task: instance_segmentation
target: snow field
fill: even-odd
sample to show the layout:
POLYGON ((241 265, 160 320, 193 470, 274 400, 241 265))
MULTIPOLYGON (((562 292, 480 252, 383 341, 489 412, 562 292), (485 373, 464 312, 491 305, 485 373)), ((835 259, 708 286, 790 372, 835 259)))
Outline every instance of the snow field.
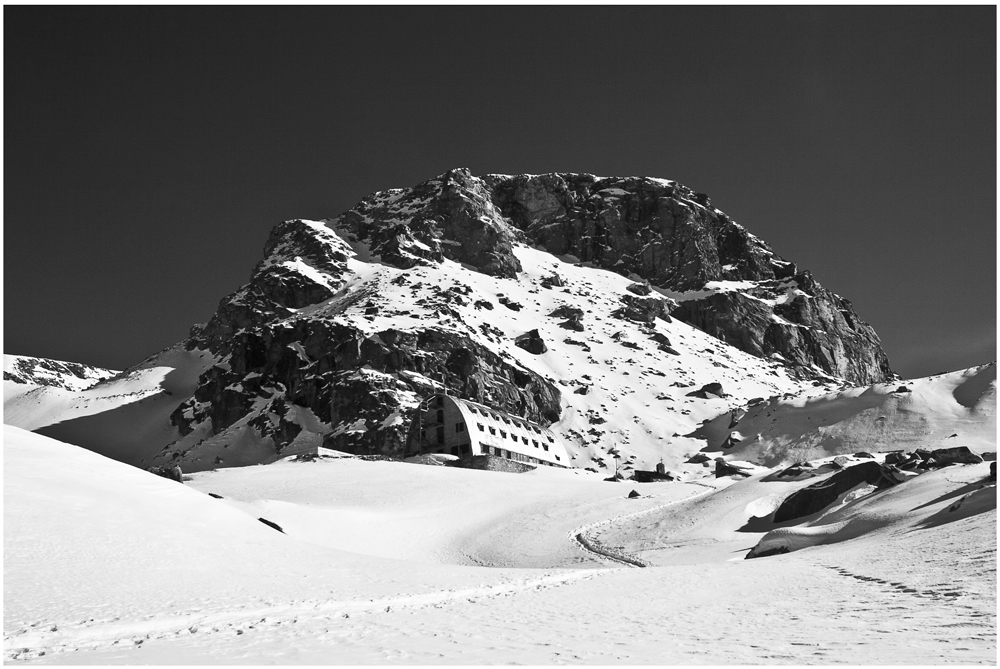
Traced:
POLYGON ((694 484, 607 483, 586 472, 547 469, 521 475, 344 459, 239 468, 200 473, 184 486, 39 435, 5 426, 5 659, 36 664, 497 664, 728 664, 884 664, 993 663, 995 659, 995 501, 976 488, 988 465, 955 466, 921 475, 891 490, 830 509, 832 523, 867 517, 884 519, 879 528, 849 540, 756 560, 742 559, 767 528, 740 531, 753 514, 772 510, 778 498, 811 481, 715 480, 694 484), (641 558, 648 568, 618 567, 582 550, 573 538, 581 532, 606 547, 641 558), (258 516, 280 524, 285 535, 257 521, 258 516), (644 497, 625 499, 633 487, 644 497))

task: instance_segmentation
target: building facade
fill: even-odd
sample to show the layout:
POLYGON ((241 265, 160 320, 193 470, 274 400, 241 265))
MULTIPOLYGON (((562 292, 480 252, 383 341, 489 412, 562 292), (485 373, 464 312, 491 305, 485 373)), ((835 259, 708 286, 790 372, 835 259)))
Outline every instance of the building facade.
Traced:
POLYGON ((500 458, 529 465, 569 467, 569 457, 564 446, 557 436, 549 430, 516 416, 473 402, 438 393, 422 402, 410 428, 405 451, 406 457, 430 453, 450 454, 459 457, 462 464, 474 466, 474 457, 500 458))

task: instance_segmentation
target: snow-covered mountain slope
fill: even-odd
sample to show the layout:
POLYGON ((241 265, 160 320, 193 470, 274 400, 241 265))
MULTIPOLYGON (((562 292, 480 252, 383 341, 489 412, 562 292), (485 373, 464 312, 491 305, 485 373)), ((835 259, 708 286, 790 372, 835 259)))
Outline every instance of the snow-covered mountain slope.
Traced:
POLYGON ((805 484, 770 481, 768 474, 740 481, 717 480, 720 490, 682 483, 607 483, 586 472, 545 469, 523 475, 339 459, 238 468, 194 475, 188 486, 175 483, 42 436, 4 427, 4 657, 30 664, 329 664, 331 658, 350 664, 494 664, 500 659, 521 664, 814 664, 920 664, 993 662, 996 650, 995 506, 948 512, 987 468, 985 464, 930 471, 880 495, 904 495, 889 506, 908 512, 915 523, 892 524, 849 540, 755 560, 742 559, 763 533, 738 531, 750 516, 773 507, 769 499, 805 484), (632 549, 643 536, 660 544, 635 548, 653 567, 602 566, 573 539, 580 532, 611 546, 617 531, 618 545, 632 549), (407 547, 406 560, 385 558, 396 540, 407 547), (552 569, 545 557, 573 568, 552 569), (282 524, 278 532, 256 518, 282 524), (463 566, 480 562, 506 568, 463 566), (627 499, 634 486, 643 496, 627 499), (365 536, 349 536, 361 525, 365 536))
MULTIPOLYGON (((29 430, 36 430, 65 441, 86 447, 123 462, 138 465, 159 451, 163 444, 177 437, 176 429, 169 424, 169 416, 179 403, 191 395, 201 372, 215 360, 204 351, 190 352, 176 346, 162 351, 136 366, 121 372, 99 371, 100 375, 89 385, 35 385, 4 379, 4 423, 29 430)), ((48 361, 41 360, 40 368, 49 369, 48 361)))
POLYGON ((720 416, 693 433, 708 442, 705 451, 771 466, 833 455, 867 451, 934 449, 966 446, 976 453, 996 451, 996 362, 978 367, 924 378, 858 388, 848 388, 820 396, 770 399, 720 416))
MULTIPOLYGON (((662 459, 671 468, 705 444, 684 437, 703 421, 754 398, 824 391, 839 384, 831 378, 807 384, 790 376, 783 364, 749 355, 667 315, 668 299, 631 293, 633 281, 609 271, 567 263, 544 252, 520 244, 512 251, 521 269, 513 279, 469 271, 451 260, 404 269, 359 259, 360 254, 330 234, 326 242, 345 257, 339 274, 317 277, 339 288, 333 296, 319 303, 299 307, 261 326, 260 333, 234 332, 230 355, 201 396, 182 405, 179 411, 190 433, 170 446, 163 461, 178 460, 185 471, 266 460, 250 429, 273 409, 279 386, 301 392, 304 385, 321 386, 332 404, 348 404, 338 415, 311 402, 310 426, 295 436, 300 443, 312 429, 327 432, 327 442, 339 450, 357 451, 357 442, 367 436, 372 444, 391 440, 383 434, 393 428, 403 433, 398 419, 443 381, 452 391, 547 422, 566 440, 574 466, 615 471, 610 449, 621 451, 624 465, 650 469, 662 459), (212 435, 229 396, 239 418, 221 434, 212 435), (545 353, 533 353, 517 345, 517 339, 533 331, 544 344, 545 353), (691 395, 712 383, 721 384, 721 395, 691 395)), ((270 456, 272 460, 296 451, 296 441, 270 456)), ((320 228, 321 222, 303 222, 303 227, 320 228)), ((268 266, 290 266, 271 259, 268 266)))

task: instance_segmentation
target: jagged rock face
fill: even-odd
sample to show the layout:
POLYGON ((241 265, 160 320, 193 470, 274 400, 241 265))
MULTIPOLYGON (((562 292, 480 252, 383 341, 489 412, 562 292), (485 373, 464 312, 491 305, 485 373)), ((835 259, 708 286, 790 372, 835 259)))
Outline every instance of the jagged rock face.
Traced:
POLYGON ((206 325, 193 327, 191 335, 193 343, 217 353, 229 353, 230 344, 239 333, 259 328, 271 322, 294 315, 298 309, 330 299, 343 285, 347 274, 347 259, 353 252, 345 242, 324 226, 297 219, 284 222, 274 228, 264 248, 264 260, 255 267, 250 282, 235 293, 222 300, 216 313, 206 325))
POLYGON ((806 271, 783 281, 760 282, 749 292, 717 292, 702 298, 682 301, 671 314, 740 349, 762 357, 777 356, 805 378, 814 374, 813 364, 827 374, 861 385, 882 382, 894 376, 873 328, 856 317, 848 301, 822 288, 806 271))
POLYGON ((580 260, 627 275, 635 274, 657 285, 679 290, 700 288, 706 281, 728 279, 774 279, 773 253, 760 241, 732 222, 721 212, 707 206, 708 198, 674 182, 643 177, 599 178, 586 174, 548 174, 536 176, 487 176, 482 179, 491 186, 498 208, 535 243, 556 255, 574 255, 580 260))
POLYGON ((333 222, 334 226, 345 229, 359 240, 369 244, 371 253, 387 263, 405 269, 421 263, 438 262, 445 258, 469 265, 484 273, 495 276, 514 277, 521 267, 513 252, 513 244, 517 237, 516 232, 505 223, 493 204, 490 192, 482 181, 474 177, 466 169, 455 169, 410 189, 384 191, 373 194, 333 222))
POLYGON ((714 207, 706 196, 675 182, 646 177, 600 178, 587 174, 559 174, 473 177, 466 169, 457 169, 412 188, 377 192, 331 223, 369 246, 382 261, 404 268, 448 258, 495 276, 513 277, 521 269, 511 247, 522 238, 555 255, 575 257, 578 261, 643 279, 679 300, 651 310, 655 297, 629 302, 621 314, 626 318, 648 320, 671 313, 740 349, 764 357, 775 354, 805 379, 819 372, 857 384, 877 383, 893 376, 875 331, 855 314, 849 301, 827 291, 808 274, 775 254, 768 245, 714 207), (738 290, 716 290, 710 282, 742 282, 738 290))
POLYGON ((889 380, 893 375, 874 329, 855 315, 851 303, 821 287, 810 275, 774 254, 768 246, 710 204, 708 198, 674 182, 647 178, 600 178, 578 174, 553 174, 536 176, 483 177, 493 190, 498 209, 534 242, 557 256, 567 254, 627 276, 636 275, 665 290, 687 293, 703 290, 709 282, 732 281, 755 283, 741 291, 676 296, 682 304, 671 313, 738 348, 762 357, 777 354, 804 377, 815 375, 815 369, 859 385, 889 380), (794 288, 799 294, 786 301, 775 297, 794 288))
POLYGON ((440 390, 428 378, 442 383, 455 395, 487 404, 545 425, 558 419, 560 391, 534 372, 507 361, 466 336, 435 328, 412 331, 387 330, 368 335, 346 324, 308 318, 242 330, 228 343, 229 359, 202 374, 195 396, 179 406, 170 419, 183 435, 191 433, 194 424, 209 421, 213 435, 221 433, 251 413, 257 414, 250 423, 261 435, 271 438, 278 453, 298 436, 301 426, 285 417, 290 406, 306 408, 323 424, 347 427, 331 430, 324 440, 326 446, 351 453, 401 455, 410 414, 420 399, 440 390))

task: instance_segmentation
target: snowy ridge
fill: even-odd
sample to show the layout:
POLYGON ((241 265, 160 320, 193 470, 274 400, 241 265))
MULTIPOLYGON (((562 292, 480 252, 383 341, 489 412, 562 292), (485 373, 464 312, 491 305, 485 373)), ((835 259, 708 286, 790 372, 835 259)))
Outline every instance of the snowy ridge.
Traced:
POLYGON ((732 458, 747 459, 770 467, 793 462, 861 451, 876 452, 891 449, 928 450, 965 446, 977 453, 996 451, 996 362, 987 365, 924 378, 857 388, 847 388, 821 395, 775 398, 733 411, 706 423, 694 435, 707 441, 706 451, 732 458))
POLYGON ((82 364, 35 357, 4 354, 4 381, 27 385, 56 387, 68 390, 83 390, 94 385, 98 382, 118 374, 117 371, 100 368, 82 364))

